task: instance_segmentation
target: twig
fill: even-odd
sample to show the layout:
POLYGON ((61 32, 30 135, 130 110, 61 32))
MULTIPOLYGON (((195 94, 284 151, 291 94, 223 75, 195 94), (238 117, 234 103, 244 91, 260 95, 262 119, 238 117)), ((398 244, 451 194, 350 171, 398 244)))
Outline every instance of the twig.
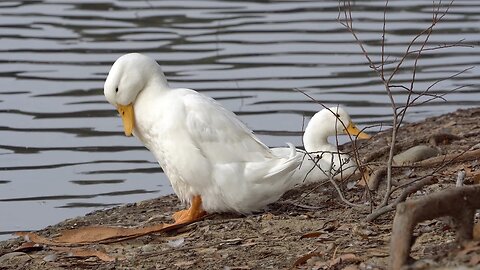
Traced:
POLYGON ((276 204, 280 204, 291 205, 295 207, 296 207, 309 210, 318 210, 323 209, 327 206, 314 206, 303 204, 298 203, 290 200, 286 200, 284 201, 280 201, 276 202, 276 204))
POLYGON ((405 189, 404 189, 400 196, 396 198, 393 202, 388 205, 381 208, 378 208, 373 212, 366 217, 366 221, 370 222, 374 220, 380 216, 384 214, 394 210, 398 204, 404 201, 409 195, 414 193, 421 189, 426 185, 430 185, 436 182, 435 178, 431 176, 419 180, 416 180, 409 183, 412 184, 405 189))

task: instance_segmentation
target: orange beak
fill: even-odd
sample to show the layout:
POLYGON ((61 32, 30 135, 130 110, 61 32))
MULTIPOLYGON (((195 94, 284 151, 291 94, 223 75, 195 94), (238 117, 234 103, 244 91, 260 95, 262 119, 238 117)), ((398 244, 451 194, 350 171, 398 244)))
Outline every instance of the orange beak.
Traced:
POLYGON ((356 127, 354 123, 350 121, 350 122, 345 130, 346 133, 353 136, 357 136, 358 139, 370 139, 371 137, 371 136, 363 132, 356 127))
POLYGON ((126 136, 131 136, 133 131, 134 125, 134 115, 133 104, 131 103, 127 105, 117 105, 117 109, 122 119, 124 130, 126 136))

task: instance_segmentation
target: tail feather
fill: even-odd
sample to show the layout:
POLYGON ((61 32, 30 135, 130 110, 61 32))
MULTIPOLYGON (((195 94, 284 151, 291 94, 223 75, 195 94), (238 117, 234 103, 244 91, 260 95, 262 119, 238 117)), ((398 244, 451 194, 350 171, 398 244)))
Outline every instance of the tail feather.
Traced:
POLYGON ((302 159, 301 155, 298 155, 297 150, 293 144, 289 143, 286 144, 289 146, 290 152, 289 156, 285 161, 285 158, 282 158, 283 162, 272 168, 264 177, 265 178, 271 178, 269 177, 284 175, 288 173, 293 173, 300 165, 302 161, 302 159))

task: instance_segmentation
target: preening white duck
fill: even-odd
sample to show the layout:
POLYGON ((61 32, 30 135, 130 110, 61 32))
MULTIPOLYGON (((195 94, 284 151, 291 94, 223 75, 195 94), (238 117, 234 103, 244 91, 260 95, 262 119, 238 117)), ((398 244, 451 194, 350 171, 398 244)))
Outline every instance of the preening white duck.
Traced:
MULTIPOLYGON (((308 123, 303 136, 303 142, 305 150, 297 149, 298 153, 304 156, 302 163, 296 171, 293 178, 301 181, 297 184, 303 184, 325 180, 330 178, 337 179, 346 178, 356 171, 357 165, 354 159, 349 155, 338 150, 337 146, 329 143, 327 139, 331 136, 344 135, 351 135, 353 140, 358 139, 368 139, 370 136, 357 128, 344 108, 340 106, 336 106, 323 109, 315 114, 308 123)), ((289 154, 289 149, 285 148, 273 148, 272 150, 275 154, 280 156, 289 154)))
POLYGON ((128 137, 133 134, 152 152, 169 179, 176 194, 181 201, 190 204, 190 208, 174 214, 175 223, 183 223, 196 220, 207 212, 219 212, 232 211, 242 213, 249 213, 279 199, 284 192, 293 187, 296 183, 292 177, 302 161, 302 157, 291 144, 287 155, 278 156, 265 145, 231 112, 227 110, 214 100, 191 89, 171 89, 160 67, 153 59, 138 53, 123 55, 113 64, 104 85, 104 93, 109 103, 116 107, 122 118, 125 133, 128 137))

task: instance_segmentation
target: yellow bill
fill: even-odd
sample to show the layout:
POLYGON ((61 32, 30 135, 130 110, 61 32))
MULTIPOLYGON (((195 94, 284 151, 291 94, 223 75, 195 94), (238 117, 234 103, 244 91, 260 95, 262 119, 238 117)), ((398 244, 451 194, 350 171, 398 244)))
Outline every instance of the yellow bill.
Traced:
POLYGON ((360 139, 367 139, 371 138, 371 136, 363 132, 357 128, 354 123, 350 121, 350 122, 347 127, 345 131, 347 132, 345 133, 352 135, 352 136, 356 136, 360 139))
POLYGON ((117 109, 122 119, 124 130, 126 136, 131 136, 133 131, 134 125, 134 115, 133 104, 131 103, 127 105, 117 105, 117 109))

